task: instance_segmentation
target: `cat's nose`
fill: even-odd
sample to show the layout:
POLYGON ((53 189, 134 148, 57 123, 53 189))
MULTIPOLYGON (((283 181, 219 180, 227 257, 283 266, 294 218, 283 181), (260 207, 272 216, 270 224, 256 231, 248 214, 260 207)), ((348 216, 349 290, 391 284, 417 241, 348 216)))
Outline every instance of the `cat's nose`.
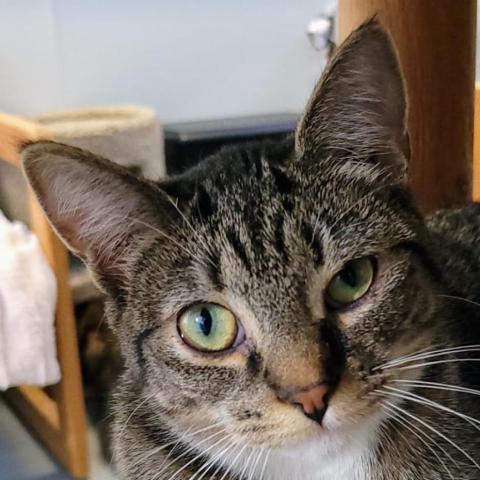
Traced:
POLYGON ((301 408, 306 416, 320 424, 321 424, 326 410, 326 396, 330 387, 325 384, 319 384, 315 386, 304 390, 297 391, 288 398, 290 403, 301 408))

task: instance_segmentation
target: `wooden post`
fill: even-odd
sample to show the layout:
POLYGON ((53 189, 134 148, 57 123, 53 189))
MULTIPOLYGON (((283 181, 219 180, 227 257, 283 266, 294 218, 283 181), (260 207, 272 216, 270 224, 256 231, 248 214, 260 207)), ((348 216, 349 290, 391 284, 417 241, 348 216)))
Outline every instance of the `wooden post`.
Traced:
POLYGON ((375 15, 390 32, 398 50, 407 85, 409 101, 409 127, 412 156, 410 163, 410 182, 416 197, 422 209, 427 212, 440 208, 460 205, 471 200, 471 188, 475 59, 476 21, 476 0, 339 0, 339 40, 343 41, 350 32, 364 21, 375 15))
POLYGON ((480 83, 477 82, 475 90, 474 123, 474 143, 473 166, 473 198, 475 202, 480 202, 480 83))

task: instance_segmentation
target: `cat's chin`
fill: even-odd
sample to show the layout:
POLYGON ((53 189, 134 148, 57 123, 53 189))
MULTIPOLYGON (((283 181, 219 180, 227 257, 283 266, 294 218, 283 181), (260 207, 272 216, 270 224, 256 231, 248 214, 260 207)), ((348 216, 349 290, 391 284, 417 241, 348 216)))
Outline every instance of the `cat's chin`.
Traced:
POLYGON ((374 454, 379 438, 379 427, 382 421, 382 415, 378 413, 365 418, 357 423, 342 424, 334 418, 329 419, 334 428, 311 425, 304 431, 305 435, 294 435, 288 439, 284 438, 276 445, 264 445, 259 449, 269 453, 264 473, 261 477, 266 480, 327 479, 370 479, 369 472, 361 470, 370 464, 369 460, 374 454))

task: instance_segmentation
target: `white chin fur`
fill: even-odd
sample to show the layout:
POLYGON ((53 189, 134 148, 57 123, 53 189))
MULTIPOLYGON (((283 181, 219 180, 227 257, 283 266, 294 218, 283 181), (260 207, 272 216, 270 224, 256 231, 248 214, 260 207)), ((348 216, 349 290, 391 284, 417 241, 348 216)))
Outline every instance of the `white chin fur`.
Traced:
POLYGON ((378 439, 380 418, 373 417, 353 426, 331 431, 326 430, 316 437, 299 444, 272 449, 269 454, 266 450, 263 455, 260 449, 253 450, 249 448, 240 453, 239 450, 230 453, 225 464, 231 466, 233 470, 245 480, 253 478, 264 480, 369 480, 371 476, 372 461, 378 439), (258 455, 259 461, 254 464, 258 455))

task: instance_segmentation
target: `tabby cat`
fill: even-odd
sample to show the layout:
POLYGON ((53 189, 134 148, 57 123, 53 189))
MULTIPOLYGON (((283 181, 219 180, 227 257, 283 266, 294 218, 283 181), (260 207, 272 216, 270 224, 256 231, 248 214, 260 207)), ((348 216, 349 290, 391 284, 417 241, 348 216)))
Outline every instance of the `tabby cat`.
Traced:
POLYGON ((129 480, 286 480, 393 480, 480 479, 479 391, 480 297, 480 208, 473 206, 424 219, 412 201, 405 178, 409 149, 405 126, 406 106, 402 77, 389 38, 374 20, 354 32, 341 48, 314 91, 292 140, 223 150, 182 175, 155 183, 144 180, 105 160, 78 149, 46 141, 26 145, 23 154, 25 172, 47 215, 70 249, 86 261, 108 298, 108 318, 119 340, 126 366, 115 396, 115 458, 120 477, 129 480))

